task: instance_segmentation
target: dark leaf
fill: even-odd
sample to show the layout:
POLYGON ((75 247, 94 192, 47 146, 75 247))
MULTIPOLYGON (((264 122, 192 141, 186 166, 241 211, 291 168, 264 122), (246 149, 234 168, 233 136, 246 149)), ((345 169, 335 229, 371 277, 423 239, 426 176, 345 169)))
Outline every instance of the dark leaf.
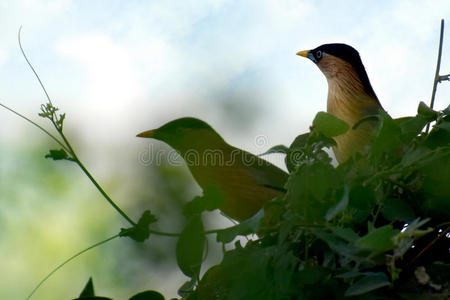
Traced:
POLYGON ((418 107, 418 114, 426 118, 430 121, 435 120, 438 115, 438 113, 430 108, 425 103, 421 101, 418 107))
POLYGON ((259 154, 259 156, 263 156, 268 154, 281 153, 286 154, 288 150, 288 148, 286 146, 282 145, 277 145, 270 148, 270 149, 265 152, 261 154, 259 154))
POLYGON ((332 227, 327 227, 332 230, 333 234, 351 243, 355 242, 358 238, 359 240, 359 235, 354 231, 350 228, 346 227, 336 227, 330 226, 332 227))
POLYGON ((186 297, 192 294, 195 288, 197 280, 193 278, 192 280, 187 281, 179 288, 177 293, 182 297, 186 297))
POLYGON ((349 201, 349 197, 348 186, 346 185, 343 190, 342 195, 339 201, 332 207, 328 210, 325 217, 327 222, 328 222, 335 218, 338 214, 343 212, 347 207, 349 201))
POLYGON ((448 106, 442 111, 444 115, 450 115, 450 105, 448 106))
POLYGON ((290 149, 292 150, 293 149, 301 148, 305 146, 307 142, 310 135, 310 133, 309 132, 297 136, 291 144, 289 148, 290 149))
POLYGON ((258 231, 261 220, 264 216, 264 210, 262 209, 250 218, 234 226, 221 230, 217 232, 217 241, 223 243, 228 243, 235 239, 235 237, 240 236, 246 236, 250 234, 255 233, 258 231))
POLYGON ((94 296, 90 297, 83 297, 72 299, 75 300, 113 300, 112 298, 104 297, 97 296, 94 296))
POLYGON ((157 220, 156 216, 152 214, 150 210, 146 210, 142 215, 135 227, 128 228, 126 229, 122 228, 120 234, 118 234, 122 237, 127 236, 134 240, 138 242, 142 242, 146 240, 150 235, 150 231, 149 226, 153 223, 157 221, 157 220))
POLYGON ((382 287, 390 285, 390 283, 385 274, 381 272, 377 272, 379 273, 374 273, 366 276, 359 280, 354 284, 349 287, 345 293, 345 296, 349 297, 350 296, 355 296, 364 294, 382 287))
POLYGON ((403 221, 407 222, 415 218, 414 212, 410 205, 405 201, 401 199, 397 198, 390 198, 385 201, 383 211, 383 217, 390 221, 403 221))
POLYGON ((352 215, 352 221, 355 223, 360 223, 364 221, 372 212, 376 204, 375 193, 369 186, 358 185, 351 187, 349 194, 348 210, 352 215))
POLYGON ((93 283, 92 277, 90 277, 88 281, 83 289, 83 290, 79 296, 80 298, 87 297, 95 296, 94 288, 93 283))
POLYGON ((205 245, 205 237, 203 225, 200 216, 195 216, 191 218, 182 232, 177 242, 176 251, 176 256, 178 265, 184 274, 192 278, 198 277, 203 258, 203 252, 205 245))
POLYGON ((200 197, 196 197, 191 201, 185 204, 183 213, 186 215, 192 215, 199 214, 204 211, 212 211, 219 208, 223 203, 225 199, 222 191, 216 187, 209 187, 204 190, 204 195, 200 197))
POLYGON ((149 290, 150 291, 144 291, 137 294, 128 299, 130 300, 164 300, 165 298, 159 293, 158 292, 149 290))
POLYGON ((61 149, 57 150, 49 150, 49 153, 45 155, 45 158, 51 158, 54 160, 72 160, 74 159, 70 158, 66 151, 64 149, 61 149))
POLYGON ((449 132, 450 132, 450 122, 441 122, 441 123, 434 125, 434 127, 445 130, 449 132))
POLYGON ((326 243, 331 249, 340 255, 344 256, 345 257, 353 257, 358 251, 358 249, 344 239, 334 234, 326 232, 322 230, 314 230, 313 233, 315 235, 320 239, 326 243))
POLYGON ((406 121, 401 123, 400 125, 402 133, 402 138, 403 142, 408 143, 415 137, 422 132, 423 129, 428 122, 429 122, 428 119, 421 115, 417 115, 416 117, 410 118, 410 119, 406 121))
POLYGON ((315 267, 307 267, 302 270, 298 271, 295 275, 295 279, 297 283, 308 285, 313 285, 318 283, 322 281, 328 276, 329 276, 330 272, 328 269, 318 266, 313 266, 315 267))

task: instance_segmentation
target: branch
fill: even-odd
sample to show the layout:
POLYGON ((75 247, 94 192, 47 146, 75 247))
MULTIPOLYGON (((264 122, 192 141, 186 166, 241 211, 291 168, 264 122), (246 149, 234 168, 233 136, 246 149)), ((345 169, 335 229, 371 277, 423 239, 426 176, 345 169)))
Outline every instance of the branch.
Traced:
MULTIPOLYGON (((442 19, 441 22, 440 38, 439 45, 437 63, 435 75, 434 80, 432 93, 430 105, 430 108, 433 109, 437 85, 442 79, 439 74, 441 61, 442 49, 443 40, 444 26, 444 19, 442 19)), ((428 133, 429 131, 430 123, 428 123, 425 132, 428 133)), ((448 75, 442 77, 445 77, 447 76, 447 78, 443 80, 448 80, 448 75)))

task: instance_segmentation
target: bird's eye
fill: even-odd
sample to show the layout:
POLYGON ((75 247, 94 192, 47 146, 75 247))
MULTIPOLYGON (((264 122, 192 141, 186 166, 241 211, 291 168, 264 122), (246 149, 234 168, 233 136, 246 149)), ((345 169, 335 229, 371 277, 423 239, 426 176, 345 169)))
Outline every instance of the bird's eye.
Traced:
POLYGON ((322 57, 322 51, 318 50, 317 52, 316 50, 316 58, 319 59, 322 57))

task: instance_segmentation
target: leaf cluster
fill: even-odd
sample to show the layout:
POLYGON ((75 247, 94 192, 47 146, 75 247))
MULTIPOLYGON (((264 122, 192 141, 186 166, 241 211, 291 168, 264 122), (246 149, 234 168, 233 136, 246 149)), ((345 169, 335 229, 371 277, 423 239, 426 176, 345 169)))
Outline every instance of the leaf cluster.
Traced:
MULTIPOLYGON (((220 190, 210 189, 184 206, 186 225, 180 234, 159 232, 149 229, 158 219, 147 209, 136 224, 107 196, 78 158, 63 133, 64 115, 56 116, 56 109, 49 102, 42 110, 41 116, 50 120, 62 138, 62 150, 51 150, 47 157, 56 160, 68 160, 77 163, 109 202, 131 223, 132 227, 121 230, 118 236, 131 238, 141 243, 154 234, 177 237, 176 257, 179 268, 190 279, 177 290, 182 299, 338 299, 354 296, 363 299, 375 299, 408 298, 412 292, 404 287, 415 282, 414 269, 423 263, 434 280, 412 294, 427 293, 437 281, 442 293, 448 292, 450 279, 441 273, 450 273, 450 261, 445 249, 449 247, 450 215, 450 107, 436 112, 420 102, 417 116, 393 119, 384 111, 364 119, 351 128, 344 122, 325 112, 318 112, 309 132, 298 136, 289 147, 281 145, 269 149, 265 154, 284 153, 286 166, 290 174, 285 186, 286 196, 271 201, 251 218, 231 227, 217 230, 206 230, 202 220, 202 214, 219 208, 224 200, 220 190), (372 122, 375 126, 370 143, 364 152, 356 154, 344 163, 336 167, 325 149, 336 145, 333 138, 357 127, 363 122, 372 122), (202 272, 202 264, 207 254, 207 234, 216 234, 216 240, 223 245, 224 252, 222 262, 202 272), (431 132, 424 132, 424 127, 433 124, 431 132), (240 236, 248 239, 245 244, 235 238, 240 236), (234 246, 228 251, 225 246, 234 241, 234 246)), ((143 291, 129 299, 165 299, 157 291, 143 291)), ((78 299, 109 299, 95 295, 91 280, 78 299)))
MULTIPOLYGON (((404 283, 415 282, 414 269, 424 263, 430 273, 437 265, 450 273, 450 260, 445 250, 449 242, 443 233, 449 232, 450 208, 450 108, 437 112, 420 103, 416 116, 393 120, 385 111, 360 122, 376 122, 376 126, 366 151, 358 153, 346 162, 335 167, 324 148, 335 145, 333 138, 351 129, 342 121, 324 112, 318 113, 308 134, 300 135, 289 147, 275 145, 268 153, 281 152, 286 154, 285 162, 290 174, 286 186, 287 192, 284 198, 272 200, 254 217, 240 224, 217 232, 217 241, 226 245, 240 235, 256 234, 244 245, 238 240, 232 250, 225 251, 222 262, 206 271, 202 278, 197 282, 204 253, 201 244, 206 242, 200 236, 206 232, 199 223, 188 224, 178 243, 177 256, 181 270, 193 279, 182 287, 180 295, 185 299, 336 299, 354 296, 364 299, 408 299, 404 283), (434 124, 429 133, 423 131, 427 124, 434 124), (186 268, 185 263, 196 268, 186 268), (189 235, 190 243, 185 240, 189 235)), ((448 288, 448 281, 441 279, 441 292, 448 288)), ((424 286, 418 294, 428 289, 424 286)))

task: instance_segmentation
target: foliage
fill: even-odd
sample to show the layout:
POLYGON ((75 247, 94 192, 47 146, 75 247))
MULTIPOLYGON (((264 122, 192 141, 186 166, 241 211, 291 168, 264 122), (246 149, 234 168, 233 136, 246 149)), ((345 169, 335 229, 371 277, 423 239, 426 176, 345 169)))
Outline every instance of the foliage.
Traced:
MULTIPOLYGON (((56 116, 57 109, 50 102, 43 106, 40 116, 50 120, 63 140, 58 139, 45 130, 63 148, 51 151, 44 157, 56 160, 67 160, 77 164, 108 201, 133 226, 122 230, 116 235, 78 253, 52 271, 33 291, 29 297, 60 267, 84 252, 117 237, 128 237, 140 243, 155 234, 178 238, 175 253, 179 268, 190 279, 177 290, 182 299, 338 299, 354 296, 364 299, 408 298, 419 295, 431 295, 435 291, 448 296, 450 277, 441 274, 450 274, 450 261, 448 255, 450 228, 450 187, 447 182, 450 177, 450 106, 441 111, 435 111, 420 102, 416 116, 393 119, 384 111, 364 119, 351 128, 342 121, 324 112, 318 113, 309 132, 298 136, 289 147, 281 145, 274 146, 264 154, 284 152, 286 166, 290 174, 285 186, 286 190, 284 197, 272 200, 251 218, 229 228, 205 230, 201 214, 217 209, 224 200, 221 192, 213 189, 204 191, 204 195, 186 204, 183 211, 186 218, 184 230, 180 233, 159 232, 149 228, 158 221, 149 209, 144 212, 138 222, 133 222, 112 200, 89 173, 77 156, 63 132, 64 114, 56 116), (337 145, 332 138, 357 127, 364 122, 377 122, 370 141, 363 153, 357 153, 344 163, 335 167, 325 149, 337 145), (201 272, 205 255, 206 234, 216 234, 217 243, 223 244, 224 253, 221 263, 201 272), (422 131, 429 124, 433 125, 430 132, 422 131), (247 242, 243 244, 239 236, 247 237, 247 242), (224 247, 234 241, 234 247, 224 247), (429 279, 420 281, 419 275, 429 279), (424 286, 417 286, 418 279, 424 286)), ((95 295, 91 278, 77 299, 111 299, 95 295)), ((165 299, 157 291, 142 291, 129 299, 165 299)))
MULTIPOLYGON (((366 152, 357 155, 335 168, 323 148, 335 144, 331 138, 347 130, 340 122, 322 112, 317 115, 309 134, 299 136, 290 147, 276 146, 267 152, 286 152, 286 165, 290 171, 285 198, 273 200, 283 212, 277 221, 268 223, 263 218, 253 232, 259 236, 243 246, 237 241, 234 249, 225 252, 222 262, 208 270, 198 284, 187 296, 184 292, 184 299, 289 299, 342 298, 348 296, 395 298, 403 295, 402 282, 415 279, 411 268, 418 265, 413 263, 430 256, 430 242, 423 243, 423 236, 446 243, 442 232, 449 232, 450 204, 450 189, 448 183, 450 164, 450 107, 439 113, 421 103, 416 116, 394 120, 382 110, 377 117, 378 123, 366 152), (430 133, 422 132, 423 128, 430 122, 435 122, 430 133)), ((432 256, 431 262, 442 261, 440 266, 448 272, 450 267, 445 251, 443 256, 432 256)), ((218 242, 231 242, 233 236, 222 239, 218 233, 218 242)), ((435 265, 428 263, 430 270, 435 265)), ((448 286, 449 281, 440 281, 448 286)), ((232 233, 232 228, 226 231, 232 233)))
MULTIPOLYGON (((185 206, 186 226, 177 239, 176 257, 181 271, 190 278, 178 291, 182 299, 336 299, 354 296, 365 299, 409 298, 412 292, 404 289, 405 283, 416 282, 414 269, 422 263, 431 274, 437 268, 448 275, 450 268, 448 253, 439 254, 439 244, 450 242, 444 235, 450 231, 450 189, 448 182, 450 167, 450 107, 440 112, 434 111, 421 102, 416 116, 394 120, 384 111, 362 122, 378 122, 370 143, 364 153, 358 153, 346 162, 335 167, 324 149, 336 144, 332 138, 350 129, 339 120, 323 112, 318 113, 309 133, 301 135, 288 147, 279 145, 272 148, 266 153, 281 152, 286 154, 286 165, 290 172, 284 197, 270 202, 252 218, 229 228, 218 230, 205 230, 200 215, 218 207, 222 199, 215 199, 215 193, 206 191, 204 197, 198 197, 185 206), (204 258, 205 234, 217 233, 217 243, 227 244, 235 241, 232 249, 224 252, 221 263, 208 269, 200 279, 201 267, 204 258), (244 244, 235 237, 251 235, 255 237, 244 244), (422 132, 428 123, 434 124, 430 133, 422 132), (278 214, 272 214, 274 206, 278 214)), ((435 274, 442 274, 435 271, 431 282, 440 287, 439 292, 448 293, 448 279, 435 274)), ((431 288, 425 285, 419 289, 416 284, 415 295, 425 295, 431 288)), ((152 291, 146 299, 164 299, 160 294, 152 291)), ((155 219, 153 215, 144 227, 148 227, 155 219)))

